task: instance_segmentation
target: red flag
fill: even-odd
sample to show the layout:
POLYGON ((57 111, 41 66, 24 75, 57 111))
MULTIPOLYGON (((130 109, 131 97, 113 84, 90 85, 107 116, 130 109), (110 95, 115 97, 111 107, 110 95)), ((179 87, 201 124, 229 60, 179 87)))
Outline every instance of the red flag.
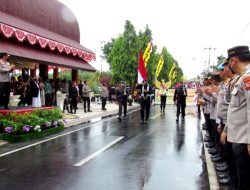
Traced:
POLYGON ((140 50, 138 65, 138 84, 143 83, 141 82, 147 80, 147 73, 144 62, 142 53, 140 50))

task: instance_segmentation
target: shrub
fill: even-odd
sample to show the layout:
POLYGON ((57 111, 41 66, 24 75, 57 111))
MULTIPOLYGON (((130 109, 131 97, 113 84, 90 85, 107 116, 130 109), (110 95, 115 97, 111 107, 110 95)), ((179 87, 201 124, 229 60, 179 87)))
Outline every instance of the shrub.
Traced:
POLYGON ((62 119, 61 121, 62 115, 62 114, 60 110, 56 108, 55 109, 49 110, 38 110, 40 109, 35 110, 31 113, 25 113, 21 115, 19 115, 15 113, 10 113, 4 116, 0 114, 0 128, 2 125, 2 132, 9 134, 19 135, 20 134, 34 132, 38 132, 51 128, 56 128, 59 126, 64 126, 64 123, 62 119), (60 121, 62 122, 57 122, 60 121))

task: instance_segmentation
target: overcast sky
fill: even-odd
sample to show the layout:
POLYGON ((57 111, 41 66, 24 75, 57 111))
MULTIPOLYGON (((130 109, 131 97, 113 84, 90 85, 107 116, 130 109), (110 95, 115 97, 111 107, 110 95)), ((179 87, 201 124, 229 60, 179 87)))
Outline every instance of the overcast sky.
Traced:
POLYGON ((101 61, 100 57, 101 53, 101 41, 108 41, 112 38, 116 37, 124 31, 125 20, 130 20, 137 31, 144 30, 147 24, 152 31, 153 35, 153 43, 158 46, 159 53, 164 45, 172 55, 178 62, 184 73, 187 78, 195 77, 201 72, 204 67, 205 61, 208 62, 209 52, 203 48, 211 47, 216 49, 211 51, 211 64, 216 64, 216 57, 219 55, 227 56, 227 49, 237 45, 250 45, 250 0, 153 0, 96 0, 60 0, 72 10, 76 17, 80 26, 81 40, 81 44, 86 47, 95 52, 97 58, 96 62, 91 63, 95 68, 100 69, 102 63, 104 71, 108 69, 107 64, 101 61))

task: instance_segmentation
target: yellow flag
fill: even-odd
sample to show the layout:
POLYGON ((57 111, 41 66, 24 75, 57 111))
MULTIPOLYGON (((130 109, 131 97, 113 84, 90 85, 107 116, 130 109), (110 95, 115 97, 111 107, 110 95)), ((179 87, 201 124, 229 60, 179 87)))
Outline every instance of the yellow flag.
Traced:
POLYGON ((147 46, 146 49, 143 54, 143 58, 145 66, 146 67, 147 67, 147 63, 150 57, 152 48, 152 42, 150 41, 147 46))
POLYGON ((176 68, 175 64, 173 64, 170 70, 169 75, 169 79, 173 79, 177 76, 176 75, 174 71, 175 71, 175 66, 176 68))
POLYGON ((163 57, 161 54, 156 70, 156 77, 158 77, 163 67, 164 62, 163 57))

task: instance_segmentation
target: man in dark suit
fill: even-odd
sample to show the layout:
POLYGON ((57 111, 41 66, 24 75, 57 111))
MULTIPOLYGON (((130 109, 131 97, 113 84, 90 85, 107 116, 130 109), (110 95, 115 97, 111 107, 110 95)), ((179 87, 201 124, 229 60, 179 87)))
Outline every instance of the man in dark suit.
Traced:
POLYGON ((179 120, 180 111, 181 111, 182 117, 183 120, 185 117, 185 111, 186 103, 187 91, 185 85, 184 85, 180 83, 178 83, 176 89, 175 88, 174 98, 174 102, 177 106, 177 115, 176 122, 180 121, 179 120))
POLYGON ((119 106, 119 110, 118 115, 119 115, 118 120, 121 121, 122 111, 123 108, 124 116, 124 120, 126 119, 127 111, 127 106, 129 93, 127 88, 126 87, 125 82, 121 82, 116 90, 117 97, 117 101, 119 106))
POLYGON ((152 93, 153 95, 152 87, 146 82, 148 81, 143 81, 142 84, 141 84, 136 87, 138 91, 140 101, 141 109, 141 124, 145 123, 146 124, 147 124, 149 116, 150 111, 151 97, 152 93), (146 112, 146 118, 145 115, 145 110, 146 112))

